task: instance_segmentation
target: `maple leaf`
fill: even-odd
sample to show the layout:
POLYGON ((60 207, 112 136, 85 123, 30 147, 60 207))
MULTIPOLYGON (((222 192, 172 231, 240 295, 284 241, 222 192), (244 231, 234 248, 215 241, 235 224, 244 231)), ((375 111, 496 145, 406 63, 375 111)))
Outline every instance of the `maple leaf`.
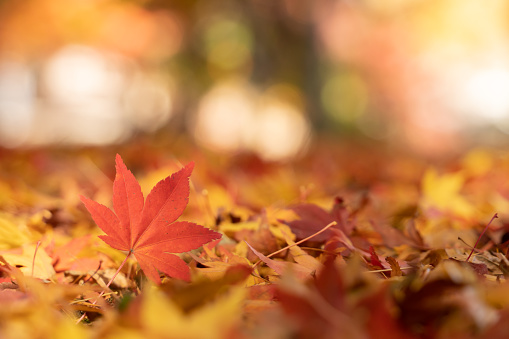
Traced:
POLYGON ((107 235, 98 236, 113 248, 124 251, 128 251, 128 256, 133 254, 146 276, 157 284, 161 283, 158 270, 172 277, 188 281, 190 280, 189 268, 185 262, 173 253, 181 253, 195 249, 209 242, 220 238, 221 234, 194 223, 183 221, 176 221, 183 212, 188 203, 189 191, 189 177, 194 167, 194 162, 190 163, 177 172, 157 183, 148 195, 145 202, 140 186, 131 171, 127 169, 121 158, 117 153, 116 160, 116 176, 113 185, 113 204, 114 212, 107 207, 83 196, 80 197, 96 223, 107 235))

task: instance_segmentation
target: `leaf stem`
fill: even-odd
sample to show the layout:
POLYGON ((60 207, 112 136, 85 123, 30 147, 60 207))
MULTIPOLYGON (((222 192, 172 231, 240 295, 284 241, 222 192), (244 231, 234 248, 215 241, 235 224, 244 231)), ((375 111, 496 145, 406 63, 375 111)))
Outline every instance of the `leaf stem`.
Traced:
POLYGON ((36 245, 36 247, 34 253, 32 264, 31 276, 33 277, 34 274, 35 260, 38 249, 41 243, 41 241, 39 240, 36 245))
MULTIPOLYGON (((95 305, 99 299, 100 298, 105 294, 105 290, 109 288, 109 287, 116 277, 118 275, 132 253, 132 251, 131 249, 119 267, 106 286, 101 292, 97 298, 96 298, 92 304, 93 305, 95 305)), ((87 313, 83 313, 83 315, 77 320, 76 324, 79 324, 84 318, 86 314, 87 313)))
POLYGON ((492 222, 495 218, 498 218, 498 214, 496 213, 495 213, 492 218, 486 226, 481 234, 478 238, 469 255, 466 260, 466 262, 468 262, 478 244, 480 240, 485 233, 492 222))
POLYGON ((101 260, 100 259, 99 265, 92 275, 91 275, 82 283, 85 283, 89 281, 100 269, 102 265, 103 261, 101 260))
MULTIPOLYGON (((71 305, 74 304, 81 302, 85 302, 93 299, 93 297, 89 298, 87 298, 83 299, 75 300, 70 303, 71 305)), ((110 295, 117 294, 117 292, 109 292, 107 293, 102 294, 104 295, 110 295)))
MULTIPOLYGON (((389 269, 372 270, 370 270, 363 273, 377 273, 390 272, 394 270, 391 268, 389 269)), ((407 269, 411 269, 414 267, 402 267, 399 269, 403 270, 407 269)))
MULTIPOLYGON (((268 255, 267 258, 269 258, 281 252, 290 248, 298 245, 312 238, 325 231, 329 228, 336 225, 338 223, 335 221, 333 221, 327 225, 323 228, 317 232, 308 237, 297 242, 291 245, 289 245, 279 250, 268 255)), ((263 261, 259 260, 253 265, 253 270, 257 266, 263 261)))

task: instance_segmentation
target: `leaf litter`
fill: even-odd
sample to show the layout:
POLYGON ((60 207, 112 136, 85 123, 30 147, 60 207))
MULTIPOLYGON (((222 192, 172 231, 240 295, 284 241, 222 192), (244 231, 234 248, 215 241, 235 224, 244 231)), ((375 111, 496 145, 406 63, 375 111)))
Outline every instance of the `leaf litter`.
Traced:
POLYGON ((305 158, 290 164, 265 163, 242 156, 220 161, 186 145, 171 158, 164 149, 146 147, 144 157, 136 157, 139 148, 117 150, 126 161, 110 150, 1 152, 0 176, 0 299, 4 306, 0 311, 0 336, 7 338, 105 338, 122 337, 201 338, 450 338, 503 338, 508 331, 509 309, 508 211, 509 203, 506 154, 478 149, 469 154, 431 167, 428 162, 402 154, 371 153, 361 147, 318 150, 305 158), (490 170, 476 163, 477 159, 490 159, 490 170), (192 160, 182 167, 175 158, 196 160, 196 170, 192 160), (34 180, 33 172, 39 173, 39 180, 34 180))

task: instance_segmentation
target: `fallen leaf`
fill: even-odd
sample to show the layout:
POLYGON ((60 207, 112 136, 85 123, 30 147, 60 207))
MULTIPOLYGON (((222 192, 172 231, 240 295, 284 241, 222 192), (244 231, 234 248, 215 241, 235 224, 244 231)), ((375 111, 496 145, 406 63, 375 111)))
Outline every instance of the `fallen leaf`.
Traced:
MULTIPOLYGON (((56 272, 60 272, 70 270, 73 265, 77 262, 79 258, 77 256, 85 246, 89 245, 90 236, 85 236, 83 237, 75 238, 70 241, 66 244, 57 248, 53 253, 52 257, 53 259, 53 265, 56 272)), ((97 268, 100 260, 94 260, 93 267, 97 268)), ((76 267, 73 268, 76 269, 76 267)))
POLYGON ((21 246, 31 240, 28 233, 28 228, 19 226, 20 222, 11 216, 2 213, 0 216, 0 249, 2 250, 14 248, 21 246))
POLYGON ((212 302, 208 303, 194 310, 189 314, 184 313, 174 302, 163 293, 154 288, 148 287, 144 292, 142 299, 141 311, 139 317, 145 330, 143 337, 149 337, 160 338, 164 337, 193 338, 228 338, 228 335, 236 325, 240 323, 242 314, 242 305, 245 293, 244 289, 240 287, 230 287, 228 291, 212 302))
POLYGON ((385 258, 385 261, 390 264, 392 270, 391 273, 391 277, 400 276, 402 275, 402 272, 399 264, 395 258, 389 256, 385 258))
POLYGON ((133 254, 146 276, 156 283, 161 283, 158 270, 170 276, 187 281, 191 280, 189 268, 185 262, 177 256, 170 253, 178 253, 190 251, 222 236, 218 233, 194 223, 183 221, 176 221, 188 204, 189 188, 189 183, 188 179, 194 167, 194 163, 190 163, 179 171, 161 181, 151 190, 145 202, 140 186, 131 172, 127 168, 117 153, 116 162, 116 176, 113 186, 113 202, 114 212, 105 206, 83 196, 80 197, 96 223, 106 234, 99 237, 113 248, 124 251, 128 251, 128 256, 133 254))
POLYGON ((299 264, 308 269, 312 272, 322 268, 324 266, 317 259, 306 253, 303 249, 296 245, 294 241, 291 239, 291 235, 286 231, 284 231, 285 238, 288 245, 291 246, 289 249, 292 256, 295 261, 299 264))
POLYGON ((36 245, 28 245, 23 247, 21 253, 2 253, 2 255, 9 264, 13 266, 20 267, 21 272, 26 276, 33 276, 34 278, 45 279, 50 279, 56 274, 52 264, 52 260, 45 251, 44 249, 39 247, 36 252, 36 245))
MULTIPOLYGON (((334 228, 341 230, 347 235, 351 233, 355 225, 349 220, 349 214, 341 198, 336 198, 332 210, 329 212, 314 204, 309 203, 296 205, 291 208, 301 219, 288 221, 282 221, 290 227, 299 240, 305 238, 321 230, 325 226, 336 220, 337 224, 334 228)), ((313 241, 322 242, 327 240, 332 234, 332 228, 312 238, 313 241)))
POLYGON ((246 242, 246 243, 256 256, 268 266, 276 272, 277 274, 282 275, 286 273, 292 272, 297 278, 303 280, 309 278, 311 273, 315 271, 301 265, 290 262, 280 261, 276 261, 269 258, 265 256, 261 253, 254 249, 251 245, 246 242))
POLYGON ((310 282, 316 288, 310 289, 305 288, 294 280, 290 276, 286 276, 278 286, 277 291, 277 296, 283 310, 293 322, 298 334, 294 337, 303 338, 366 338, 361 328, 356 325, 355 320, 351 317, 352 313, 346 307, 346 292, 342 275, 335 266, 334 257, 328 257, 322 270, 318 273, 317 278, 310 282))
POLYGON ((250 275, 253 270, 247 265, 234 265, 229 267, 223 275, 217 279, 202 279, 192 285, 188 284, 184 285, 168 284, 164 284, 163 288, 168 294, 173 302, 180 307, 183 311, 188 312, 204 304, 213 300, 230 288, 236 285, 243 285, 250 275))
POLYGON ((394 301, 390 296, 389 289, 389 285, 382 285, 376 292, 362 300, 360 304, 361 306, 365 306, 369 311, 369 317, 366 322, 366 327, 368 332, 372 338, 389 339, 416 339, 417 337, 404 328, 397 317, 397 313, 393 311, 395 307, 394 301))
POLYGON ((372 245, 369 249, 370 255, 370 262, 372 266, 377 267, 381 269, 384 269, 384 267, 378 256, 375 251, 372 245))
POLYGON ((423 193, 421 205, 424 209, 435 208, 443 212, 449 212, 454 215, 466 218, 472 218, 478 213, 473 205, 461 194, 461 190, 464 184, 465 180, 463 173, 462 172, 439 175, 435 169, 429 169, 424 175, 422 181, 422 189, 423 193))

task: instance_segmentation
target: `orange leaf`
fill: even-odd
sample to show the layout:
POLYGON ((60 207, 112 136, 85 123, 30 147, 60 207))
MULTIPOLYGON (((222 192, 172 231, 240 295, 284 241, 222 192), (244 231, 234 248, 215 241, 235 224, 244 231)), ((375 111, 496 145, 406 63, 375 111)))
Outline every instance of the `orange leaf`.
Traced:
POLYGON ((99 237, 112 247, 133 254, 147 277, 156 283, 161 283, 158 270, 172 277, 188 281, 190 280, 189 268, 185 262, 177 256, 170 253, 179 253, 189 251, 221 237, 221 234, 196 224, 183 221, 176 221, 184 210, 188 203, 189 189, 189 179, 195 163, 190 163, 179 171, 159 182, 148 195, 145 203, 140 186, 134 176, 127 168, 117 153, 116 162, 116 176, 113 186, 113 202, 114 212, 105 206, 82 196, 80 197, 96 223, 106 234, 99 237))

